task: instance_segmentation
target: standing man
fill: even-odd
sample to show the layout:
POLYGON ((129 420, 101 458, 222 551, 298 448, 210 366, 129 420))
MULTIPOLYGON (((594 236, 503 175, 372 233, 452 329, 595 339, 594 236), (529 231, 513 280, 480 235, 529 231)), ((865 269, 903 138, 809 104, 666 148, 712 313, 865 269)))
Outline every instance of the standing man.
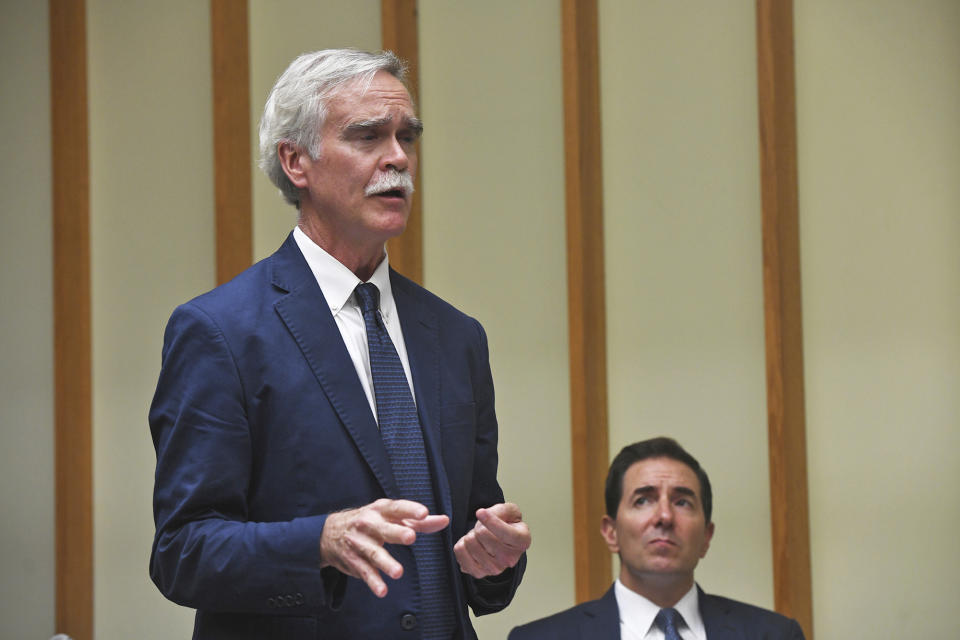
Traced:
POLYGON ((601 532, 610 550, 620 556, 620 577, 601 599, 587 602, 557 614, 514 629, 509 640, 804 640, 798 622, 773 612, 722 597, 705 594, 694 581, 694 568, 707 552, 715 527, 712 521, 712 494, 709 478, 696 460, 671 438, 660 437, 628 445, 614 458, 608 473, 605 490, 606 515, 602 517, 601 532))
POLYGON ((505 502, 497 480, 497 426, 486 338, 480 324, 389 268, 384 242, 405 230, 418 160, 415 145, 422 131, 405 84, 403 63, 392 54, 330 49, 301 56, 280 76, 266 103, 260 129, 260 165, 299 214, 297 226, 280 249, 228 283, 177 308, 165 333, 162 368, 149 418, 157 457, 154 502, 156 532, 150 565, 153 582, 172 601, 197 609, 194 639, 421 638, 426 640, 476 637, 467 614, 468 604, 477 615, 499 611, 509 603, 522 577, 530 535, 517 506, 505 502))

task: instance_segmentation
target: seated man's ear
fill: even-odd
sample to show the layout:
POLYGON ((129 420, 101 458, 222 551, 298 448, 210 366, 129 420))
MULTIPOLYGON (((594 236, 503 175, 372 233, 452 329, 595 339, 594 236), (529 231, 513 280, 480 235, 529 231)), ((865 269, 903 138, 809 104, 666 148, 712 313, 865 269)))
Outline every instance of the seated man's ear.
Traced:
POLYGON ((601 533, 609 549, 613 553, 619 553, 619 547, 617 530, 616 525, 616 520, 612 518, 608 515, 604 515, 601 522, 601 533))
POLYGON ((713 522, 711 522, 706 525, 706 533, 704 541, 703 547, 699 556, 702 559, 706 554, 708 550, 715 530, 715 526, 713 522))

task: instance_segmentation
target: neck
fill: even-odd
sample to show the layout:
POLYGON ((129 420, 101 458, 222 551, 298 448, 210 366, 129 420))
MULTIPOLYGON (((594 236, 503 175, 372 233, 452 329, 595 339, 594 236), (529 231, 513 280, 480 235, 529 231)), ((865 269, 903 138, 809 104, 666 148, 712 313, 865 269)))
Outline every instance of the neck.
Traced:
POLYGON ((662 609, 675 606, 691 588, 694 583, 693 574, 672 575, 654 574, 644 574, 632 573, 625 567, 621 569, 620 580, 622 584, 631 590, 646 598, 662 609))
POLYGON ((365 282, 369 279, 385 257, 384 243, 376 241, 363 244, 350 242, 348 239, 339 237, 335 234, 331 233, 322 225, 315 222, 315 218, 301 216, 297 224, 300 228, 311 240, 355 274, 361 281, 365 282))

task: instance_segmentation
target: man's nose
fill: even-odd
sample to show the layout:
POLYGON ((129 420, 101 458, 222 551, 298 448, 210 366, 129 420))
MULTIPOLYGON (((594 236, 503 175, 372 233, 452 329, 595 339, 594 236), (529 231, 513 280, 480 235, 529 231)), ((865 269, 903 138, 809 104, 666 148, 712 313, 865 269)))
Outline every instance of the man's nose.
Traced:
POLYGON ((400 141, 395 138, 390 138, 384 151, 381 157, 380 168, 385 171, 390 169, 394 169, 398 171, 404 171, 408 169, 409 165, 409 156, 400 141))
POLYGON ((672 526, 674 519, 673 507, 669 500, 659 500, 657 507, 657 522, 662 526, 672 526))

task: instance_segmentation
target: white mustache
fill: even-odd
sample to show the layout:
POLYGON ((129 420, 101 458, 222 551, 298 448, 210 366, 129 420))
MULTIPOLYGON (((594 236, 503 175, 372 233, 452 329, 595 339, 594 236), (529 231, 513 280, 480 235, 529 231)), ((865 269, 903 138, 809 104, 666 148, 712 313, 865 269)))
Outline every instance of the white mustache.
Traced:
POLYGON ((405 170, 401 171, 394 170, 388 172, 378 173, 373 180, 365 189, 365 195, 369 196, 388 191, 397 189, 401 189, 408 196, 414 192, 414 187, 413 180, 409 172, 405 170))

